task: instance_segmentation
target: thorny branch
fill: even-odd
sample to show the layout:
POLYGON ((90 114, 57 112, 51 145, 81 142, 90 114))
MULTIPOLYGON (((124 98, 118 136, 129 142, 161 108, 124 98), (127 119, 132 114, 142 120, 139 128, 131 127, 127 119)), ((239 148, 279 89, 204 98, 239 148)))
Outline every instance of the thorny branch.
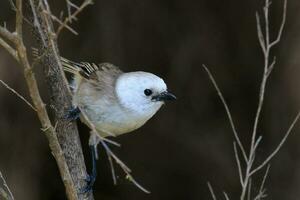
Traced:
MULTIPOLYGON (((240 200, 248 199, 249 200, 251 199, 251 192, 252 176, 257 172, 267 165, 275 155, 276 155, 287 139, 300 117, 300 110, 291 124, 289 128, 280 142, 277 146, 272 152, 262 163, 255 167, 253 166, 254 160, 255 162, 256 151, 262 139, 262 136, 257 137, 257 133, 258 125, 260 118, 264 101, 266 85, 269 77, 276 63, 276 59, 275 56, 270 64, 270 52, 272 48, 280 41, 286 20, 287 0, 284 0, 283 12, 282 17, 282 21, 278 32, 275 40, 271 41, 270 37, 269 28, 269 8, 271 4, 269 0, 265 0, 265 4, 263 9, 264 17, 264 34, 261 24, 260 16, 256 12, 257 28, 257 34, 259 42, 263 52, 264 58, 264 67, 262 79, 260 86, 259 99, 253 126, 249 155, 246 155, 244 148, 239 138, 239 136, 235 128, 235 125, 232 119, 231 113, 225 100, 214 78, 211 73, 205 65, 202 65, 206 71, 218 94, 224 106, 234 134, 236 142, 237 142, 239 149, 237 147, 236 143, 234 141, 234 151, 238 169, 240 181, 242 187, 242 191, 240 196, 240 200), (240 149, 242 155, 243 155, 246 167, 243 170, 242 166, 238 151, 240 149)), ((264 186, 269 169, 268 167, 264 176, 260 189, 258 193, 254 199, 259 200, 266 196, 264 186)), ((209 189, 212 193, 213 191, 209 184, 209 189)), ((215 199, 215 196, 212 197, 215 199)))

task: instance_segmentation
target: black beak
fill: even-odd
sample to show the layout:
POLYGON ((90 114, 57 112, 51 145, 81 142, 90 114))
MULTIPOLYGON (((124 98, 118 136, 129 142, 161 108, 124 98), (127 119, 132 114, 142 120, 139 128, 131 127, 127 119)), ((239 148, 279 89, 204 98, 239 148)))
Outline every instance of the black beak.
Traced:
POLYGON ((152 97, 152 100, 157 101, 169 101, 176 100, 176 96, 171 93, 167 91, 166 91, 164 92, 163 92, 159 94, 152 97))

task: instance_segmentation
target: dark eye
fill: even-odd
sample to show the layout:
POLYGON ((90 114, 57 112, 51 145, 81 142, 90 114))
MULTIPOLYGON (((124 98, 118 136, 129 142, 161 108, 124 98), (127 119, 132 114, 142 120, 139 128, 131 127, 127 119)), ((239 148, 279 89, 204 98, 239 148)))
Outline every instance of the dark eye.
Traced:
POLYGON ((150 96, 152 94, 152 90, 148 89, 146 89, 145 88, 144 93, 146 96, 150 96))

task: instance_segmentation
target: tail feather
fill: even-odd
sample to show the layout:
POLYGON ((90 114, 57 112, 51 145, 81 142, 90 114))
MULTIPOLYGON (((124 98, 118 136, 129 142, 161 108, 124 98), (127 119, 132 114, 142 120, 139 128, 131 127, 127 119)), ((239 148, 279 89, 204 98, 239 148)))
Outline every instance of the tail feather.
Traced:
MULTIPOLYGON (((89 78, 91 74, 99 69, 97 65, 93 63, 92 64, 84 62, 79 63, 71 61, 63 57, 59 57, 61 58, 61 62, 63 66, 63 70, 72 74, 75 75, 81 76, 87 79, 89 79, 89 78)), ((35 60, 39 59, 42 55, 40 55, 40 51, 36 48, 32 48, 32 54, 35 60)))
POLYGON ((73 62, 65 58, 61 57, 61 61, 63 66, 64 71, 66 71, 75 75, 79 75, 81 70, 80 64, 78 63, 73 62))

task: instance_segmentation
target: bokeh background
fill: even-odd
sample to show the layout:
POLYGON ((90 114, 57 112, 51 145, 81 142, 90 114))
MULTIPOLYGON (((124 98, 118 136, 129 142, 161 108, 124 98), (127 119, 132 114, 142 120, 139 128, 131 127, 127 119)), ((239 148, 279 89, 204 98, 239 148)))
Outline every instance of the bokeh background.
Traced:
MULTIPOLYGON (((206 64, 213 73, 230 107, 243 143, 248 147, 258 98, 258 93, 263 67, 263 58, 256 34, 255 12, 262 9, 264 0, 250 0, 246 1, 232 0, 223 1, 215 0, 182 1, 178 0, 122 0, 97 0, 94 4, 81 13, 78 20, 72 25, 80 34, 76 36, 65 30, 59 37, 60 54, 75 61, 110 62, 115 64, 125 71, 142 70, 152 72, 164 78, 170 90, 177 94, 178 100, 166 105, 144 126, 131 134, 124 135, 114 139, 122 144, 122 148, 113 148, 116 154, 131 167, 137 180, 152 192, 150 195, 144 194, 126 180, 120 170, 117 170, 119 177, 117 186, 113 185, 108 161, 101 147, 99 149, 101 157, 98 163, 99 175, 94 188, 95 199, 114 200, 118 199, 127 200, 210 199, 207 181, 211 182, 218 197, 222 197, 222 192, 226 191, 232 199, 238 199, 240 188, 237 168, 234 157, 233 144, 233 136, 223 107, 207 75, 200 65, 206 64)), ((55 161, 51 155, 46 139, 41 130, 39 122, 33 111, 4 87, 0 86, 0 169, 17 199, 32 200, 65 199, 64 190, 55 161)), ((299 77, 300 73, 300 23, 299 19, 300 0, 288 0, 287 21, 281 42, 271 53, 277 57, 277 63, 267 85, 266 99, 258 132, 263 138, 257 157, 258 163, 264 159, 278 144, 300 107, 299 77)), ((300 197, 300 127, 298 123, 282 149, 272 161, 270 176, 266 183, 268 199, 295 200, 300 197)), ((21 69, 6 51, 0 48, 0 78, 29 99, 21 69)), ((271 35, 273 39, 281 21, 282 0, 272 0, 271 15, 271 35)), ((1 0, 0 5, 0 17, 1 25, 5 21, 10 29, 14 23, 14 15, 7 0, 1 0)), ((90 168, 90 156, 88 150, 88 129, 78 122, 87 165, 90 168)), ((43 97, 48 103, 47 91, 38 67, 36 68, 43 97)), ((50 2, 55 13, 65 9, 65 1, 55 1, 50 2)), ((32 43, 32 35, 28 32, 28 48, 32 43)), ((254 188, 258 189, 259 183, 254 182, 254 188)), ((256 181, 261 177, 258 173, 256 181)))

